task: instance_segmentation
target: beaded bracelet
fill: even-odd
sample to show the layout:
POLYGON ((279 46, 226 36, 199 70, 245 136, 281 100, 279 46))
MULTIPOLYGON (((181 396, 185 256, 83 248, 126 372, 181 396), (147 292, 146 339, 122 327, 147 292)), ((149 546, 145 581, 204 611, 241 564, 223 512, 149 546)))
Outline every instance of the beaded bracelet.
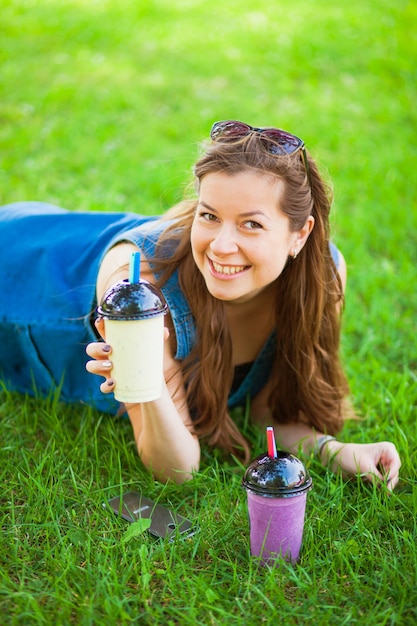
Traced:
POLYGON ((329 441, 333 441, 336 440, 336 437, 329 435, 323 435, 317 439, 314 448, 314 455, 319 458, 321 458, 321 454, 324 447, 329 441))

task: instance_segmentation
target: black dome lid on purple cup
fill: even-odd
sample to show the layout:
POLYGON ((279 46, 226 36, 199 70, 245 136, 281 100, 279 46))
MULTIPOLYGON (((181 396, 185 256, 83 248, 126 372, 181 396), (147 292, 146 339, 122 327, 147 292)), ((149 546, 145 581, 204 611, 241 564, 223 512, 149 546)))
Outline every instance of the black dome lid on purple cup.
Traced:
POLYGON ((296 457, 290 453, 278 450, 276 458, 271 457, 266 453, 262 454, 252 461, 246 470, 243 478, 242 483, 245 488, 258 495, 269 497, 291 497, 299 495, 304 492, 309 491, 312 487, 312 480, 307 470, 302 462, 296 457))

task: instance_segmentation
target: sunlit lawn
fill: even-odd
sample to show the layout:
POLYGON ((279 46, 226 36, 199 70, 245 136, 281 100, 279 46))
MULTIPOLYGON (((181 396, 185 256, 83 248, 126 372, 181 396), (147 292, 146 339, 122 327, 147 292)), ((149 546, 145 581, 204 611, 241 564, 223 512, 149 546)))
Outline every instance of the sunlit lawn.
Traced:
MULTIPOLYGON (((0 610, 4 624, 244 624, 285 622, 289 624, 414 624, 417 619, 416 498, 416 264, 417 260, 416 151, 416 42, 411 35, 417 9, 412 2, 300 0, 296 3, 204 0, 101 1, 3 0, 0 29, 0 203, 24 199, 46 200, 74 210, 161 212, 182 196, 202 140, 215 119, 240 119, 256 125, 277 125, 300 135, 335 185, 334 238, 347 258, 349 273, 342 352, 351 383, 353 401, 363 420, 347 424, 341 439, 363 441, 388 439, 395 442, 403 457, 402 481, 393 496, 329 474, 312 459, 306 459, 315 485, 309 496, 303 554, 300 566, 259 570, 249 556, 248 524, 241 465, 205 448, 201 470, 187 486, 163 485, 154 481, 138 460, 128 422, 103 416, 85 407, 63 407, 52 394, 49 399, 26 398, 4 391, 0 394, 1 464, 0 610), (194 520, 200 531, 192 540, 175 544, 159 542, 145 534, 126 540, 127 523, 102 509, 104 500, 133 488, 194 520)), ((263 434, 246 427, 256 455, 266 447, 263 434)))

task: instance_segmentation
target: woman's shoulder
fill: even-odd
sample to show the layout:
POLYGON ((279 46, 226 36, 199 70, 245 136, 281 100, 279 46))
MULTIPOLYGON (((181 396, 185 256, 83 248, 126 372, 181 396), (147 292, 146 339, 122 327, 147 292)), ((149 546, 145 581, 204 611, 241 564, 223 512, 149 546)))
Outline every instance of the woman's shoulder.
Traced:
POLYGON ((167 220, 159 216, 154 216, 127 230, 118 234, 109 244, 108 251, 114 246, 121 244, 132 244, 142 251, 145 256, 150 259, 156 256, 156 249, 158 245, 158 256, 169 256, 172 251, 172 248, 180 238, 182 230, 180 227, 176 227, 177 223, 175 219, 167 220), (169 233, 169 237, 164 236, 169 233))

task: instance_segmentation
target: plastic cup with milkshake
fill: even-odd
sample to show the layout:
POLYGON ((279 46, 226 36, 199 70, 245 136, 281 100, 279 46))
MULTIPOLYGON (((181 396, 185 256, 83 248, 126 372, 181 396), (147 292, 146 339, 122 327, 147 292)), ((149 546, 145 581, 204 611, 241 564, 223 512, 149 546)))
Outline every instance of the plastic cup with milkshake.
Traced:
POLYGON ((106 341, 112 348, 112 376, 115 381, 114 398, 122 402, 133 403, 147 402, 158 399, 162 392, 163 377, 164 319, 168 307, 160 290, 149 282, 140 278, 140 253, 136 252, 132 254, 129 270, 129 279, 117 282, 105 292, 97 309, 98 314, 104 319, 106 341))
POLYGON ((242 483, 247 492, 250 527, 250 547, 252 555, 260 558, 262 564, 272 564, 280 559, 292 562, 298 561, 302 544, 307 494, 312 487, 312 480, 302 462, 296 457, 288 452, 277 450, 272 427, 267 427, 268 451, 252 461, 245 472, 242 483))

